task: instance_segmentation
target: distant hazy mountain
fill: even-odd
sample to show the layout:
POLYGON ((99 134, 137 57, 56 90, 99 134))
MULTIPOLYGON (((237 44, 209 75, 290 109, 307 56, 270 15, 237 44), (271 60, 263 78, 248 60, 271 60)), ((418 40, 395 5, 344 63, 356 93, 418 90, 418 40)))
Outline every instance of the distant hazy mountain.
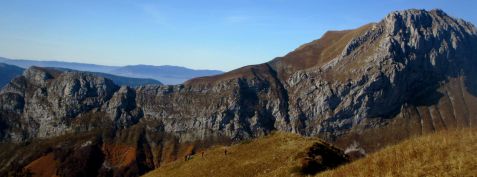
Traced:
MULTIPOLYGON (((83 72, 90 73, 94 74, 94 75, 110 79, 111 80, 116 84, 119 85, 126 85, 132 87, 133 87, 152 84, 153 85, 163 85, 161 82, 154 79, 140 78, 127 77, 104 73, 96 72, 83 71, 83 72)), ((65 71, 76 71, 78 70, 74 70, 65 68, 58 68, 50 67, 56 70, 65 71)))
MULTIPOLYGON (((151 84, 154 85, 161 85, 163 84, 159 81, 152 79, 135 78, 120 76, 109 74, 97 72, 90 72, 86 71, 87 73, 91 73, 97 76, 103 77, 112 80, 115 84, 120 85, 126 85, 132 87, 140 86, 145 85, 151 84)), ((1 63, 0 64, 0 88, 1 88, 7 84, 13 79, 23 74, 24 69, 17 66, 1 63)), ((64 71, 78 71, 76 70, 68 69, 64 68, 60 68, 50 67, 57 70, 64 71)))
POLYGON ((109 66, 107 66, 91 64, 77 63, 73 62, 51 61, 41 61, 31 60, 15 59, 11 59, 0 57, 0 63, 4 63, 17 66, 25 69, 31 67, 31 66, 48 67, 61 68, 65 68, 82 71, 102 72, 106 72, 106 73, 119 67, 109 66))
POLYGON ((134 65, 130 66, 121 67, 116 69, 111 72, 112 74, 131 77, 142 78, 153 78, 167 84, 180 84, 190 79, 198 77, 206 76, 215 75, 223 73, 222 71, 214 70, 193 70, 188 68, 182 67, 165 65, 163 66, 139 65, 134 65))
POLYGON ((0 63, 0 88, 1 88, 8 83, 14 78, 22 74, 22 73, 24 69, 13 65, 3 64, 5 63, 0 63))
POLYGON ((215 75, 223 73, 222 71, 214 70, 195 70, 183 67, 173 66, 168 66, 134 65, 121 67, 117 66, 110 66, 90 64, 69 62, 55 61, 38 61, 34 60, 12 59, 4 58, 0 57, 0 62, 18 66, 23 68, 27 68, 32 66, 47 67, 62 68, 66 68, 81 71, 85 71, 105 73, 127 77, 138 78, 143 78, 154 79, 160 81, 165 84, 170 85, 180 84, 188 80, 193 78, 206 76, 215 75))

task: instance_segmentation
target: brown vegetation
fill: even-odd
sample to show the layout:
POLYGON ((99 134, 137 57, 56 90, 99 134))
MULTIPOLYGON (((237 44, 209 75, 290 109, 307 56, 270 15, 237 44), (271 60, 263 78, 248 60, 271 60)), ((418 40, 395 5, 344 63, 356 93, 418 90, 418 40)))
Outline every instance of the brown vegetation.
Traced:
POLYGON ((357 36, 361 35, 372 27, 372 23, 353 30, 333 31, 328 31, 319 39, 303 45, 283 57, 279 57, 267 63, 263 64, 246 66, 220 75, 203 77, 192 79, 186 82, 186 85, 209 84, 219 81, 230 80, 238 78, 249 78, 254 76, 272 74, 267 65, 270 65, 276 69, 281 69, 277 71, 280 77, 284 78, 291 73, 301 70, 313 67, 320 67, 327 63, 339 55, 350 41, 357 36), (277 67, 274 65, 281 65, 281 67, 277 67))
POLYGON ((341 177, 358 176, 362 177, 375 176, 401 176, 405 177, 414 176, 457 176, 462 177, 469 176, 475 176, 477 173, 477 142, 477 129, 464 129, 466 130, 443 131, 436 133, 410 139, 396 145, 388 147, 376 153, 372 154, 367 157, 336 169, 322 173, 316 176, 330 177, 341 177))
MULTIPOLYGON (((273 135, 227 147, 228 154, 224 156, 224 147, 216 147, 206 151, 204 157, 197 155, 187 162, 177 161, 163 166, 145 175, 146 177, 177 176, 219 176, 223 177, 236 176, 307 176, 325 168, 331 169, 347 161, 346 156, 336 156, 340 150, 331 147, 315 138, 307 138, 284 133, 274 133, 273 135), (331 161, 325 160, 332 156, 331 161)), ((472 176, 477 174, 477 155, 473 152, 477 151, 477 130, 473 129, 443 131, 409 139, 351 163, 316 175, 317 176, 367 176, 472 176)))
POLYGON ((130 165, 136 158, 136 148, 125 145, 104 144, 103 145, 102 150, 105 155, 105 161, 110 165, 114 167, 122 167, 130 165))
MULTIPOLYGON (((191 176, 224 177, 231 176, 235 177, 272 176, 302 176, 308 166, 301 164, 302 160, 309 157, 316 159, 322 159, 319 168, 326 169, 331 167, 327 165, 336 160, 329 157, 341 157, 338 161, 342 162, 342 160, 346 161, 345 156, 339 155, 341 151, 332 147, 316 138, 308 138, 297 135, 277 132, 271 135, 253 140, 247 141, 234 145, 228 147, 218 146, 205 151, 204 156, 198 155, 194 155, 191 160, 187 161, 181 160, 164 165, 157 169, 145 175, 148 177, 159 176, 157 177, 165 176, 169 177, 180 176, 191 176), (225 155, 225 148, 228 154, 225 155)), ((308 161, 313 165, 317 161, 308 161)))
POLYGON ((57 162, 54 158, 54 154, 50 153, 48 154, 43 156, 33 161, 24 168, 25 170, 31 174, 36 177, 57 177, 56 173, 57 171, 57 167, 58 163, 57 162))
POLYGON ((328 31, 319 39, 303 45, 294 51, 281 58, 280 58, 284 64, 288 66, 292 66, 292 71, 287 72, 293 72, 297 70, 301 70, 317 66, 320 67, 327 63, 336 57, 340 55, 343 50, 350 41, 356 37, 361 35, 372 27, 372 24, 368 24, 353 30, 333 31, 328 31))

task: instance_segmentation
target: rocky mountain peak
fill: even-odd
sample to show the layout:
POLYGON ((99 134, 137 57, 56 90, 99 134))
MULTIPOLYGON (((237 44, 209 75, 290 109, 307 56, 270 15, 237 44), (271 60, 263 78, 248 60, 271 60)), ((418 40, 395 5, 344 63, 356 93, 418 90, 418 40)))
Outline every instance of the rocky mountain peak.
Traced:
POLYGON ((431 34, 435 36, 442 35, 446 35, 445 31, 451 32, 451 31, 476 35, 476 31, 475 27, 471 24, 461 19, 457 19, 450 16, 443 11, 439 9, 435 9, 430 11, 414 9, 410 10, 396 11, 389 14, 384 18, 383 23, 385 23, 389 35, 397 35, 400 33, 413 32, 418 31, 422 32, 421 35, 431 34))
MULTIPOLYGON (((54 77, 53 78, 54 73, 51 72, 53 71, 48 71, 47 69, 38 67, 30 67, 30 68, 24 71, 23 76, 32 84, 45 86, 47 80, 53 79, 54 77)), ((55 74, 56 76, 56 73, 55 74)))
MULTIPOLYGON (((137 88, 119 87, 107 79, 79 72, 57 72, 40 68, 31 68, 4 88, 0 93, 0 142, 21 142, 44 138, 54 138, 67 133, 79 134, 88 133, 115 142, 133 144, 121 149, 135 153, 138 163, 127 165, 149 169, 160 164, 166 159, 173 159, 194 151, 200 141, 202 146, 257 137, 277 130, 312 136, 319 136, 343 148, 350 146, 368 152, 413 135, 444 129, 477 125, 476 115, 477 95, 477 35, 475 27, 470 23, 451 17, 439 10, 412 10, 392 12, 380 22, 366 25, 356 29, 326 33, 321 39, 312 42, 284 56, 263 64, 244 67, 221 75, 193 79, 184 85, 168 86, 146 86, 137 88), (93 134, 99 130, 103 134, 93 134)), ((104 141, 98 141, 97 147, 103 147, 99 152, 110 158, 104 141)), ((119 170, 107 165, 96 167, 98 171, 119 170)))

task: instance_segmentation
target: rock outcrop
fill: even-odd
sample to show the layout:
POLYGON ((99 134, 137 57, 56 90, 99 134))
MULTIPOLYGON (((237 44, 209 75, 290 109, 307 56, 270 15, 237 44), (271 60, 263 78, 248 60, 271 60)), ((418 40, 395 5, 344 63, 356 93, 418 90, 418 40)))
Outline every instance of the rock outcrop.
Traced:
MULTIPOLYGON (((142 86, 135 89, 117 86, 110 80, 79 72, 62 72, 34 67, 26 70, 22 76, 15 79, 0 92, 0 141, 7 143, 22 143, 82 134, 90 139, 62 145, 74 150, 89 147, 84 153, 104 154, 104 164, 94 167, 99 176, 123 175, 134 176, 158 166, 163 162, 179 158, 183 155, 211 145, 261 136, 275 130, 291 132, 309 136, 319 136, 343 148, 350 146, 368 152, 410 136, 442 129, 476 126, 477 86, 477 30, 472 24, 449 16, 440 10, 405 10, 391 13, 382 21, 353 30, 328 32, 320 39, 304 45, 287 55, 263 64, 244 67, 221 75, 192 79, 183 85, 167 86, 142 86), (107 162, 115 153, 108 149, 123 149, 135 151, 133 159, 115 166, 107 162)), ((19 157, 12 155, 0 162, 4 167, 0 171, 18 170, 15 166, 7 167, 5 163, 14 161, 19 157)), ((23 159, 34 159, 40 155, 33 153, 23 154, 23 159)), ((18 166, 27 165, 28 160, 17 161, 18 166)), ((51 148, 42 153, 56 150, 51 148)))

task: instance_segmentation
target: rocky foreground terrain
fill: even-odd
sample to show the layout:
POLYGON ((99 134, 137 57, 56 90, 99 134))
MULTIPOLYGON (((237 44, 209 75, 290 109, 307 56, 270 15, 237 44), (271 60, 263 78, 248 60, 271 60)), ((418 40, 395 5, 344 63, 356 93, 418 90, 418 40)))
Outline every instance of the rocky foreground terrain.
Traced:
POLYGON ((7 174, 26 175, 33 172, 26 169, 49 169, 59 176, 137 176, 176 159, 182 159, 185 154, 192 154, 215 144, 225 144, 262 136, 274 131, 283 131, 309 136, 318 136, 350 153, 365 154, 412 136, 443 129, 474 127, 477 123, 477 36, 477 28, 464 20, 452 18, 440 10, 405 10, 391 13, 378 23, 369 24, 353 30, 327 32, 319 39, 303 45, 286 55, 263 64, 244 67, 221 75, 192 79, 182 85, 168 86, 150 85, 136 88, 120 87, 110 80, 79 72, 62 72, 50 69, 31 67, 0 91, 0 177, 7 174))

